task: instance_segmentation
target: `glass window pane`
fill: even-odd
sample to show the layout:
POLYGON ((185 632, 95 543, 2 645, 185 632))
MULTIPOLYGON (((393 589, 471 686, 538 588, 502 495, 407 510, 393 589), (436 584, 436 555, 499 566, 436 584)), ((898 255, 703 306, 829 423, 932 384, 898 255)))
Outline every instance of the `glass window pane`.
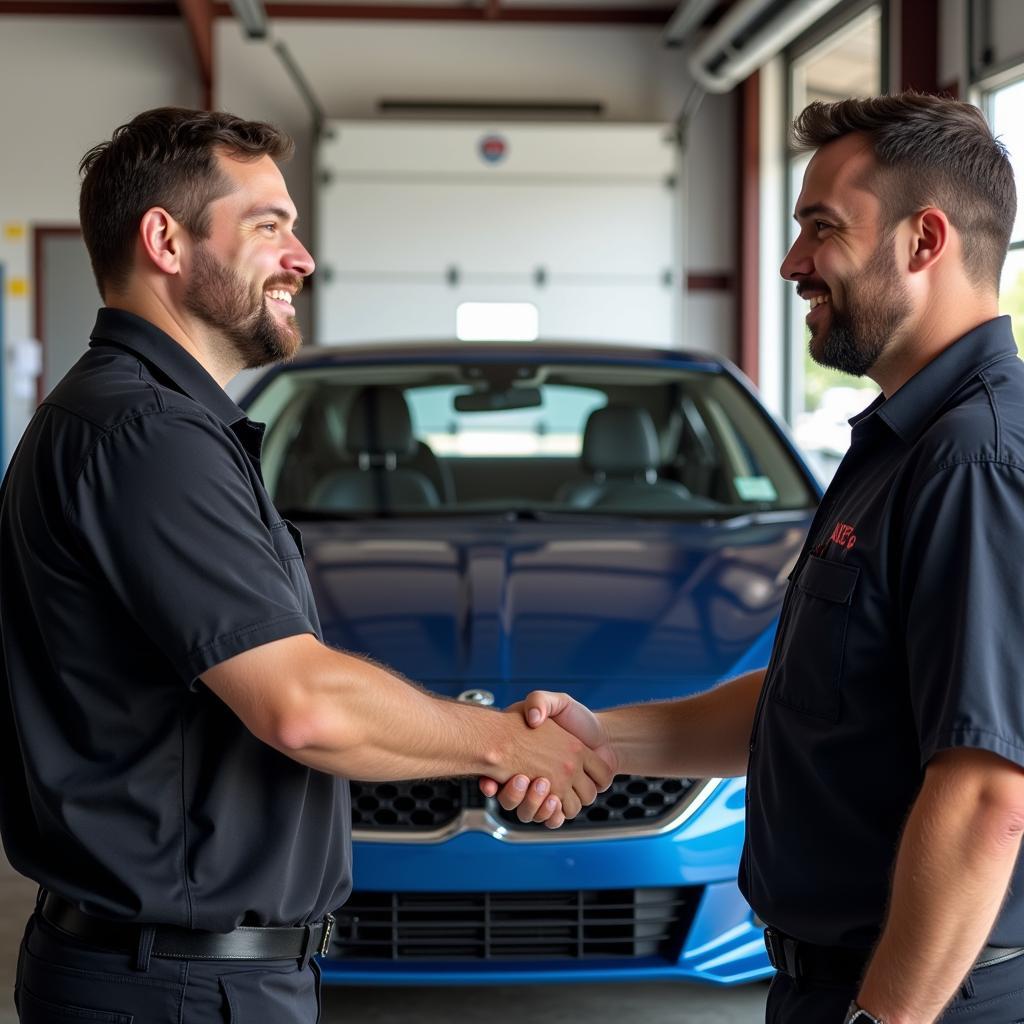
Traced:
MULTIPOLYGON (((796 295, 795 287, 791 287, 788 309, 790 360, 790 410, 796 439, 824 480, 830 479, 849 444, 849 418, 873 400, 879 389, 871 382, 819 366, 809 355, 809 334, 805 322, 808 304, 796 295)), ((833 102, 853 96, 874 96, 881 92, 881 8, 875 5, 790 64, 790 96, 794 116, 812 101, 833 102)), ((790 207, 795 205, 810 154, 799 154, 791 158, 789 179, 790 207)), ((791 221, 790 243, 796 238, 797 226, 791 221)))
POLYGON ((793 61, 791 68, 791 94, 793 111, 796 115, 808 104, 814 101, 832 102, 854 96, 871 96, 881 93, 881 9, 873 7, 831 35, 819 45, 793 61))
POLYGON ((992 93, 990 99, 991 122, 993 131, 1007 147, 1014 170, 1018 197, 1018 209, 1012 237, 1013 241, 1024 240, 1024 211, 1020 198, 1024 193, 1024 79, 992 93))
POLYGON ((1013 330, 1019 351, 1024 355, 1024 249, 1010 250, 1005 264, 1001 280, 1000 295, 1000 311, 1011 316, 1013 330))

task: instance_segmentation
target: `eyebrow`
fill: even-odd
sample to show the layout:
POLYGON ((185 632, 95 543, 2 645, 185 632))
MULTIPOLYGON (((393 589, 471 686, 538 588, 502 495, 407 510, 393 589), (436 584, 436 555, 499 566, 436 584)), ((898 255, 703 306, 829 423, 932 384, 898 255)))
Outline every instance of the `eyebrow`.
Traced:
POLYGON ((274 216, 281 220, 288 222, 292 220, 291 212, 282 207, 274 206, 262 206, 248 210, 243 219, 248 220, 268 216, 274 216))
POLYGON ((842 215, 834 208, 824 203, 818 202, 803 207, 794 214, 794 220, 799 221, 809 218, 817 214, 823 214, 831 219, 838 220, 843 220, 842 215))

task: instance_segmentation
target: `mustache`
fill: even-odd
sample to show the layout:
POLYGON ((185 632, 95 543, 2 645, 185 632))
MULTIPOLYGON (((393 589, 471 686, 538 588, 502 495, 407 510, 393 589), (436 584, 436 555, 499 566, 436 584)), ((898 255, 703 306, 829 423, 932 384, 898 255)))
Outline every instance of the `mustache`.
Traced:
POLYGON ((302 291, 303 287, 303 280, 301 276, 293 274, 281 273, 268 278, 264 283, 263 289, 266 290, 277 287, 284 287, 290 289, 296 295, 302 291))
POLYGON ((802 281, 796 287, 797 294, 801 299, 805 298, 807 293, 811 292, 818 293, 824 292, 830 294, 830 288, 823 282, 802 281))

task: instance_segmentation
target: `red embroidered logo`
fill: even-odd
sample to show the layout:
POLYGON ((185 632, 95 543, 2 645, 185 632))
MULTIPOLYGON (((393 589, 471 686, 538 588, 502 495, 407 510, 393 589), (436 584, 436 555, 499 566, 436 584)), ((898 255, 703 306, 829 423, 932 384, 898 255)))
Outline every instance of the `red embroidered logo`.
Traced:
POLYGON ((838 522, 835 527, 830 538, 831 542, 835 543, 849 550, 855 546, 857 539, 854 525, 838 522))

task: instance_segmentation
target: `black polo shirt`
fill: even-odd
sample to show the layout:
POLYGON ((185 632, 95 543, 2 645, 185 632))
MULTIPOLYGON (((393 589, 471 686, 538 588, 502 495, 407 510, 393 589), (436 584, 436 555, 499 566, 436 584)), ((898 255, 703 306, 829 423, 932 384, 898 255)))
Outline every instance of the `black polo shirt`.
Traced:
MULTIPOLYGON (((888 902, 891 874, 903 825, 923 781, 925 767, 938 750, 961 747, 985 749, 1024 767, 1024 572, 1024 372, 1006 316, 975 328, 925 367, 887 400, 881 397, 853 421, 852 444, 827 491, 793 572, 754 725, 748 778, 747 839, 740 874, 741 887, 760 918, 801 940, 831 945, 870 946, 878 936, 888 902)), ((1020 861, 990 942, 1006 946, 1024 946, 1024 873, 1020 861)))
POLYGON ((295 530, 278 515, 262 484, 259 461, 263 426, 250 421, 187 351, 150 323, 123 311, 101 310, 89 349, 34 414, 0 489, 0 830, 14 868, 97 915, 225 932, 241 923, 290 925, 318 919, 344 901, 351 887, 348 783, 294 762, 256 739, 233 713, 197 680, 204 671, 234 655, 279 638, 321 631, 295 530))

